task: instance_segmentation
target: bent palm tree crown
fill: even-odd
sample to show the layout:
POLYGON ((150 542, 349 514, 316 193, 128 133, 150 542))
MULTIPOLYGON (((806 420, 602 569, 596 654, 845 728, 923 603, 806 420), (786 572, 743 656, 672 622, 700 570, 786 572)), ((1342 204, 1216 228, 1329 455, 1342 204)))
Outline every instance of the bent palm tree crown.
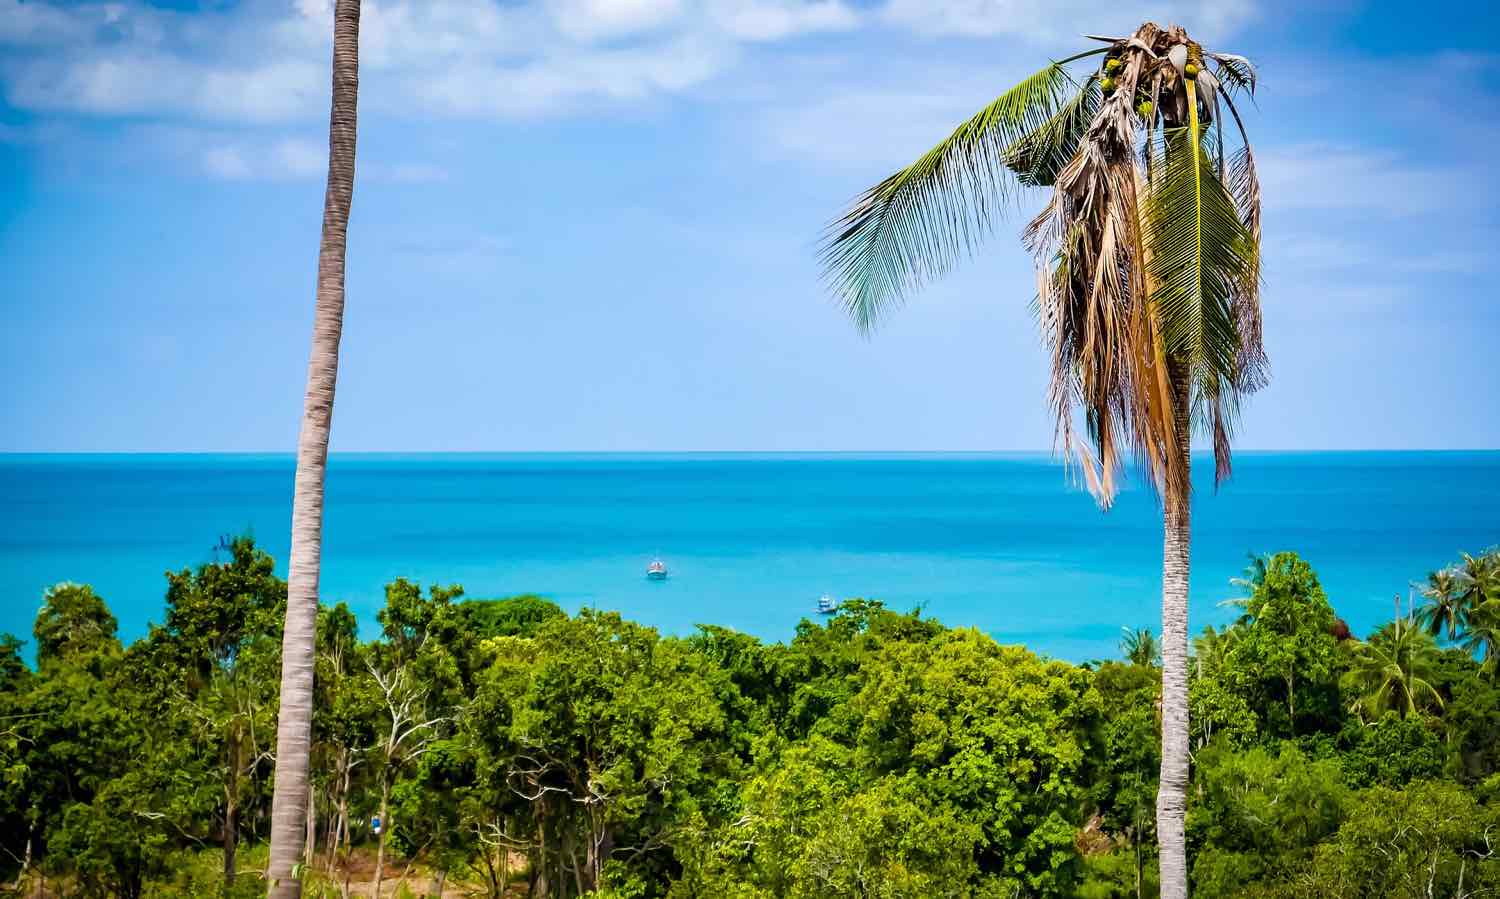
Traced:
POLYGON ((831 228, 822 249, 826 279, 861 330, 870 331, 893 305, 974 249, 1019 186, 1051 187, 1051 196, 1024 236, 1038 263, 1037 311, 1051 355, 1051 396, 1059 445, 1082 464, 1090 490, 1108 507, 1128 448, 1133 448, 1153 486, 1183 497, 1189 490, 1187 465, 1175 452, 1174 389, 1187 388, 1192 422, 1212 434, 1219 479, 1230 474, 1229 438, 1240 399, 1266 382, 1259 302, 1260 195, 1255 163, 1234 99, 1255 89, 1256 72, 1244 57, 1208 51, 1176 26, 1164 29, 1148 22, 1127 39, 1105 39, 1106 46, 1049 64, 989 104, 921 158, 867 190, 831 228), (1105 58, 1090 71, 1075 74, 1068 65, 1097 55, 1105 58), (1079 440, 1075 421, 1081 415, 1088 441, 1079 440))

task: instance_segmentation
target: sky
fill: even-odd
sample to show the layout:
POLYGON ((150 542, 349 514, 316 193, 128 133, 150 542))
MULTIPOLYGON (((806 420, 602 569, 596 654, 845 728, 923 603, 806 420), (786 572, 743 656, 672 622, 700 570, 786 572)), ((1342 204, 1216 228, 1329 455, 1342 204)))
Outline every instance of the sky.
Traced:
MULTIPOLYGON (((1048 61, 1091 46, 1082 34, 1123 33, 1143 19, 1181 23, 1208 46, 1252 56, 1262 72, 1257 107, 1245 111, 1265 193, 1265 334, 1274 380, 1248 403, 1237 439, 1242 448, 1499 448, 1496 276, 1500 60, 1489 46, 1500 16, 1472 3, 1008 0, 366 0, 363 11, 358 170, 348 252, 348 296, 332 443, 333 451, 1027 450, 1051 447, 1043 355, 1029 305, 1035 278, 1018 234, 1042 195, 1029 194, 969 263, 918 294, 871 338, 860 337, 819 283, 815 249, 823 228, 860 190, 916 157, 980 106, 1048 61)), ((326 167, 331 0, 92 2, 0 0, 0 380, 0 451, 293 451, 300 421, 326 167)))

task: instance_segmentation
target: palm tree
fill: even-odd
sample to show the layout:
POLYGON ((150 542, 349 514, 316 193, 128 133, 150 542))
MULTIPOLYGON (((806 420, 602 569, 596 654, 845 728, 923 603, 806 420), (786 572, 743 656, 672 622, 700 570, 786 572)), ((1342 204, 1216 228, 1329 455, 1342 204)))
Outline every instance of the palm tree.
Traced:
POLYGON ((1250 553, 1249 562, 1240 576, 1230 578, 1228 583, 1242 591, 1242 595, 1221 600, 1218 605, 1222 607, 1233 607, 1247 613, 1256 592, 1265 585, 1270 556, 1266 554, 1258 554, 1250 553))
POLYGON ((284 633, 267 895, 274 897, 300 897, 301 879, 294 873, 304 853, 310 749, 325 473, 343 315, 346 243, 355 169, 360 0, 337 0, 334 13, 329 163, 318 269, 314 325, 296 467, 286 619, 284 633))
POLYGON ((1207 625, 1199 636, 1193 639, 1192 644, 1196 673, 1200 676, 1215 676, 1221 671, 1230 652, 1240 637, 1241 631, 1236 625, 1228 625, 1222 630, 1218 630, 1212 625, 1207 625))
POLYGON ((1470 610, 1477 608, 1488 600, 1500 598, 1500 550, 1491 550, 1476 557, 1468 553, 1461 553, 1462 563, 1458 566, 1455 576, 1458 599, 1463 607, 1470 610))
POLYGON ((1500 599, 1490 599, 1470 613, 1460 645, 1468 652, 1481 658, 1483 662, 1481 670, 1493 676, 1500 668, 1500 599))
POLYGON ((1123 627, 1120 643, 1120 652, 1132 665, 1150 666, 1159 664, 1161 659, 1161 647, 1150 628, 1134 629, 1123 627))
POLYGON ((1463 601, 1463 591, 1458 573, 1451 568, 1429 573, 1426 585, 1421 587, 1421 593, 1427 600, 1417 614, 1417 619, 1432 637, 1444 636, 1452 642, 1467 623, 1469 610, 1463 601))
POLYGON ((1255 88, 1255 71, 1243 57, 1207 51, 1181 28, 1144 24, 1127 38, 1099 38, 1105 46, 1049 64, 992 102, 919 159, 865 191, 827 234, 822 257, 827 280, 859 328, 866 333, 901 299, 972 251, 1019 186, 1049 187, 1051 197, 1024 233, 1038 266, 1036 309, 1051 358, 1050 404, 1055 414, 1058 445, 1078 466, 1102 507, 1111 505, 1124 460, 1132 451, 1163 501, 1163 747, 1157 809, 1163 898, 1182 899, 1187 891, 1184 819, 1188 773, 1187 610, 1190 538, 1190 432, 1195 427, 1212 436, 1217 481, 1229 476, 1231 427, 1241 399, 1265 382, 1259 303, 1260 201, 1254 161, 1233 97, 1255 88), (1075 77, 1067 65, 1101 54, 1099 67, 1075 77), (1236 127, 1225 129, 1226 110, 1236 127))
POLYGON ((1357 694, 1350 709, 1368 719, 1377 718, 1386 711, 1395 711, 1405 718, 1430 705, 1443 706, 1442 698, 1429 679, 1436 662, 1436 647, 1431 636, 1421 628, 1398 617, 1366 641, 1355 647, 1351 668, 1344 677, 1346 689, 1357 694))

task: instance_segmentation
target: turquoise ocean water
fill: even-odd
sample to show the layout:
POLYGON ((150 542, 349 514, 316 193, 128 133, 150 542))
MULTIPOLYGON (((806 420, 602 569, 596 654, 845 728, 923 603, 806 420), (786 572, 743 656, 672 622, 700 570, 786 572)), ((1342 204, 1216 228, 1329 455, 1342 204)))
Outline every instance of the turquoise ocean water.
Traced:
MULTIPOLYGON (((876 598, 902 611, 918 605, 947 624, 976 626, 1000 638, 1073 660, 1114 655, 1121 626, 1154 626, 1159 614, 1160 523, 1152 494, 1135 484, 1106 515, 1044 455, 463 455, 335 455, 328 476, 322 593, 326 601, 349 601, 371 634, 384 583, 397 576, 463 585, 472 597, 541 592, 570 609, 593 604, 681 635, 700 622, 728 625, 770 639, 786 639, 822 594, 876 598), (643 568, 657 552, 672 568, 667 582, 646 581, 643 568)), ((1215 495, 1211 481, 1201 482, 1195 505, 1193 628, 1229 620, 1231 612, 1219 606, 1250 553, 1294 548, 1314 564, 1338 612, 1361 634, 1392 614, 1392 598, 1437 565, 1500 542, 1500 452, 1240 453, 1234 479, 1215 495)), ((163 571, 210 561, 218 534, 251 531, 285 571, 293 466, 291 456, 201 455, 12 455, 0 459, 0 630, 27 637, 44 588, 60 579, 90 583, 106 598, 129 640, 162 618, 163 571)))

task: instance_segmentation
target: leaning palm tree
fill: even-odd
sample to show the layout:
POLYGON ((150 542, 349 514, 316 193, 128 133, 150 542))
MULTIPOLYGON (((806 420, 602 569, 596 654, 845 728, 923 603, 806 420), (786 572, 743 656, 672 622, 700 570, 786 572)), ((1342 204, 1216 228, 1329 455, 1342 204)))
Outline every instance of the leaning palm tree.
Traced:
POLYGON ((1395 711, 1402 717, 1413 715, 1425 708, 1443 705, 1441 696, 1430 680, 1436 661, 1436 647, 1431 636, 1419 626, 1398 617, 1364 643, 1355 647, 1350 669, 1344 676, 1344 687, 1355 696, 1350 708, 1367 720, 1376 718, 1388 711, 1395 711))
POLYGON ((1163 752, 1157 811, 1163 898, 1186 896, 1185 804, 1188 774, 1187 613, 1190 531, 1190 434, 1195 428, 1211 436, 1218 480, 1230 474, 1230 437, 1240 400, 1265 382, 1259 301, 1260 200, 1254 161, 1234 99, 1255 87, 1255 71, 1243 57, 1206 50, 1182 29, 1146 23, 1126 38, 1098 38, 1104 46, 1049 64, 989 104, 921 158, 867 190, 829 230, 823 252, 825 276, 860 330, 867 332, 902 298, 971 253, 1020 186, 1046 187, 1051 195, 1023 235, 1038 264, 1037 312, 1051 359, 1050 403, 1056 418, 1057 442, 1105 509, 1111 504, 1126 459, 1132 452, 1163 502, 1163 752), (1075 74, 1068 65, 1102 55, 1099 65, 1075 74))
POLYGON ((1455 640, 1459 632, 1465 628, 1469 615, 1469 610, 1465 602, 1459 574, 1451 568, 1429 573, 1426 584, 1419 587, 1425 601, 1416 618, 1432 637, 1445 636, 1448 641, 1455 640))
POLYGON ((325 473, 344 307, 346 241, 355 170, 360 0, 337 0, 334 11, 329 163, 318 268, 314 325, 295 475, 287 606, 283 645, 270 853, 267 873, 269 897, 298 897, 302 887, 296 871, 304 853, 311 731, 325 473))

